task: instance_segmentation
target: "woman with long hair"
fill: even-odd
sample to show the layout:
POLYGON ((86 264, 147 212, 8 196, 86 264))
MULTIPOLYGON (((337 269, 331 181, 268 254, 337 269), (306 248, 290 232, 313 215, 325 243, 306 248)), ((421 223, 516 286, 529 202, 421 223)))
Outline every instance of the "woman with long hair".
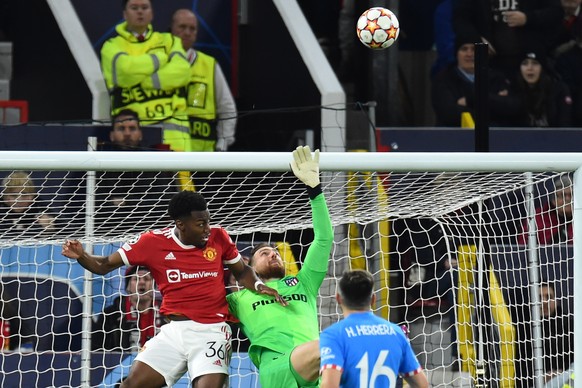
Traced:
POLYGON ((572 100, 567 86, 560 80, 554 77, 548 68, 542 56, 535 52, 527 52, 521 62, 515 83, 515 95, 520 99, 520 125, 531 127, 571 127, 571 112, 572 100))

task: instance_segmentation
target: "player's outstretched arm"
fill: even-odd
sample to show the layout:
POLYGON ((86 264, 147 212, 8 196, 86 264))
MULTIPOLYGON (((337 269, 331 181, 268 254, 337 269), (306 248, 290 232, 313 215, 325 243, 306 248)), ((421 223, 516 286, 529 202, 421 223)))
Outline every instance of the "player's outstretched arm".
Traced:
POLYGON ((301 272, 303 277, 309 276, 314 292, 319 288, 327 271, 328 263, 333 245, 334 236, 332 224, 328 208, 322 190, 319 174, 319 149, 312 154, 308 146, 299 146, 293 153, 293 160, 291 163, 291 167, 296 177, 306 185, 311 204, 314 235, 314 239, 307 252, 301 272), (308 271, 313 275, 307 275, 308 271))
POLYGON ((71 259, 77 260, 80 265, 91 272, 96 274, 103 275, 108 273, 115 269, 120 267, 124 264, 120 255, 117 251, 108 256, 97 256, 88 254, 84 249, 82 244, 77 240, 67 240, 62 246, 62 255, 71 259))

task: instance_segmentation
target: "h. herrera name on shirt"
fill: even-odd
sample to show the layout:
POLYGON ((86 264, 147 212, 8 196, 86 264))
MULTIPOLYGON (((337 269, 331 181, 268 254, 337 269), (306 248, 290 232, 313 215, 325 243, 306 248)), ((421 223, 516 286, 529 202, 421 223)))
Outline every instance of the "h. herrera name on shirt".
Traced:
POLYGON ((393 327, 386 324, 379 324, 375 325, 359 325, 349 326, 344 328, 347 336, 349 337, 364 336, 389 335, 395 335, 396 333, 393 327))

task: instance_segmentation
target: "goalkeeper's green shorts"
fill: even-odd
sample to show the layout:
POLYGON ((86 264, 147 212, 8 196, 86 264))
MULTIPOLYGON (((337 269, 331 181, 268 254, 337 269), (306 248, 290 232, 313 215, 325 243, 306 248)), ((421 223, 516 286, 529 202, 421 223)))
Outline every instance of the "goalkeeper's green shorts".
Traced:
POLYGON ((279 388, 314 387, 319 386, 319 380, 309 382, 302 378, 294 369, 291 364, 290 353, 281 353, 265 349, 261 352, 260 361, 259 377, 262 388, 279 388))

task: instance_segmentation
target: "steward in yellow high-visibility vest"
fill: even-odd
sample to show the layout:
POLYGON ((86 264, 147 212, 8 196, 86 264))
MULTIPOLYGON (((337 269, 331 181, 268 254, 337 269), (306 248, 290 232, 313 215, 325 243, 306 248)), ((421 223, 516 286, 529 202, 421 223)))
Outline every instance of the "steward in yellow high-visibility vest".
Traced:
POLYGON ((215 58, 192 48, 196 40, 198 22, 194 13, 187 9, 180 9, 175 12, 172 18, 171 33, 181 38, 190 66, 190 79, 185 92, 187 102, 186 111, 190 124, 191 151, 225 151, 235 142, 236 120, 237 112, 235 103, 224 75, 215 58))
POLYGON ((168 33, 155 32, 150 24, 153 17, 150 1, 127 0, 123 14, 126 21, 116 26, 116 31, 118 35, 106 41, 101 49, 101 62, 104 78, 111 97, 111 111, 112 117, 123 109, 130 109, 138 113, 142 125, 160 124, 164 130, 164 142, 176 151, 190 151, 188 118, 185 113, 186 101, 184 90, 190 79, 189 66, 180 40, 168 33))

